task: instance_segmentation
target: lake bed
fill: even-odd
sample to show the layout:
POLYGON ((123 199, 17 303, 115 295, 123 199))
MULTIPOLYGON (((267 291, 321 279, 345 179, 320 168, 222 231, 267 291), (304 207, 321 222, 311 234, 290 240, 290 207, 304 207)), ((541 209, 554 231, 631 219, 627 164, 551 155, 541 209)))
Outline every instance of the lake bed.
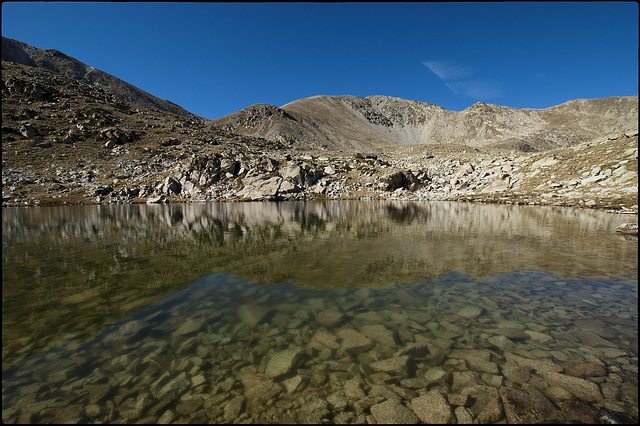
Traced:
POLYGON ((463 422, 594 422, 604 415, 637 419, 637 239, 615 235, 620 218, 596 210, 488 205, 449 202, 335 201, 268 203, 201 203, 170 205, 56 207, 3 210, 3 422, 85 422, 300 423, 463 422))

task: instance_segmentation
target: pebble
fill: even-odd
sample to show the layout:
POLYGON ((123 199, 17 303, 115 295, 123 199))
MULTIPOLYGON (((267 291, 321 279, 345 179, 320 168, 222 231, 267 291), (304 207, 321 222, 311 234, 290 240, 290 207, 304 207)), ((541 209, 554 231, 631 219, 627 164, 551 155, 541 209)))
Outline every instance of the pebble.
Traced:
MULTIPOLYGON (((25 371, 3 381, 3 388, 14 382, 18 394, 4 393, 3 417, 9 420, 82 420, 103 423, 121 421, 167 423, 188 421, 204 423, 357 422, 398 423, 540 423, 592 418, 592 407, 612 407, 632 413, 636 406, 637 374, 633 370, 637 357, 624 347, 592 346, 585 342, 633 340, 619 324, 589 319, 592 307, 578 309, 566 302, 561 309, 542 310, 526 322, 520 314, 538 306, 517 296, 518 283, 491 299, 497 306, 460 308, 459 300, 473 293, 477 301, 484 297, 481 289, 449 286, 405 288, 398 299, 369 288, 343 292, 337 297, 312 296, 301 303, 302 297, 281 292, 274 296, 261 287, 248 287, 245 300, 241 289, 236 291, 237 304, 210 307, 223 313, 214 322, 201 310, 192 310, 177 324, 177 315, 167 315, 168 328, 153 326, 162 337, 135 342, 159 315, 147 314, 147 322, 127 321, 116 330, 125 347, 80 344, 68 348, 88 366, 101 365, 85 373, 61 352, 45 355, 61 368, 45 370, 45 358, 25 359, 25 371), (438 304, 430 304, 423 314, 413 302, 420 294, 437 295, 438 304), (566 325, 560 330, 557 326, 559 311, 573 322, 581 321, 582 335, 566 325), (50 395, 50 389, 59 387, 66 397, 74 397, 74 405, 50 395), (519 323, 507 310, 518 312, 519 323), (374 301, 364 309, 365 300, 374 301)), ((565 292, 554 280, 550 290, 540 291, 543 298, 563 300, 565 292)), ((584 292, 597 295, 597 287, 584 292)), ((170 312, 181 312, 177 304, 170 312)))

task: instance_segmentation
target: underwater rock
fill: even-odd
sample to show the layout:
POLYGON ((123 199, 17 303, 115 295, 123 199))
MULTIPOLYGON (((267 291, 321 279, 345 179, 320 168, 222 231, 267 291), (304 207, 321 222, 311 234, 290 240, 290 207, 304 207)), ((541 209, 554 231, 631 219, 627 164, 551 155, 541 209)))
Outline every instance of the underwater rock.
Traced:
POLYGON ((375 345, 374 341, 353 329, 349 328, 344 328, 337 331, 338 337, 342 339, 340 351, 352 354, 357 354, 368 351, 374 347, 375 345))
POLYGON ((450 405, 441 393, 437 391, 429 391, 428 393, 422 396, 412 399, 410 405, 411 410, 419 417, 421 421, 427 424, 446 424, 451 423, 452 417, 452 413, 450 405))
POLYGON ((294 349, 288 349, 273 355, 267 364, 265 371, 266 375, 271 378, 275 378, 289 373, 300 359, 303 352, 298 348, 294 349))
POLYGON ((344 319, 344 315, 337 311, 321 311, 316 317, 317 322, 326 328, 330 329, 334 328, 342 323, 344 319))
POLYGON ((376 404, 370 407, 371 413, 375 420, 379 424, 414 424, 419 422, 420 420, 414 413, 414 412, 396 400, 386 400, 386 401, 376 404))
POLYGON ((373 370, 378 372, 382 372, 394 375, 406 375, 407 371, 407 364, 410 358, 406 355, 382 360, 371 363, 370 366, 373 370))

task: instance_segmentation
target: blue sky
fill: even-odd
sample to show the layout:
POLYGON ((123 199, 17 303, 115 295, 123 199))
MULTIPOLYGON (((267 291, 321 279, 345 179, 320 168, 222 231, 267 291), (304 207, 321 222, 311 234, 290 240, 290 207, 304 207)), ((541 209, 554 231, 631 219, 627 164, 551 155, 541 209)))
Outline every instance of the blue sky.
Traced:
POLYGON ((546 108, 572 99, 638 95, 638 4, 634 2, 582 2, 322 3, 233 3, 3 2, 2 7, 2 35, 45 49, 55 49, 122 79, 154 95, 169 100, 205 118, 218 118, 258 102, 279 105, 314 95, 385 95, 437 104, 449 110, 461 110, 479 101, 519 108, 546 108))

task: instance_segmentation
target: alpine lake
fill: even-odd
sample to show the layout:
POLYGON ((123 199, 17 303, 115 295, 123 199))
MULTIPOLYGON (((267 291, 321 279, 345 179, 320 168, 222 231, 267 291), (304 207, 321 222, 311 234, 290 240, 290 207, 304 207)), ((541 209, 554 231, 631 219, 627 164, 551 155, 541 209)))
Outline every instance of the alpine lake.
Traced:
POLYGON ((638 217, 585 209, 418 201, 298 201, 290 202, 211 203, 2 208, 2 419, 4 423, 591 423, 634 422, 638 417, 638 239, 615 234, 615 227, 638 217))

